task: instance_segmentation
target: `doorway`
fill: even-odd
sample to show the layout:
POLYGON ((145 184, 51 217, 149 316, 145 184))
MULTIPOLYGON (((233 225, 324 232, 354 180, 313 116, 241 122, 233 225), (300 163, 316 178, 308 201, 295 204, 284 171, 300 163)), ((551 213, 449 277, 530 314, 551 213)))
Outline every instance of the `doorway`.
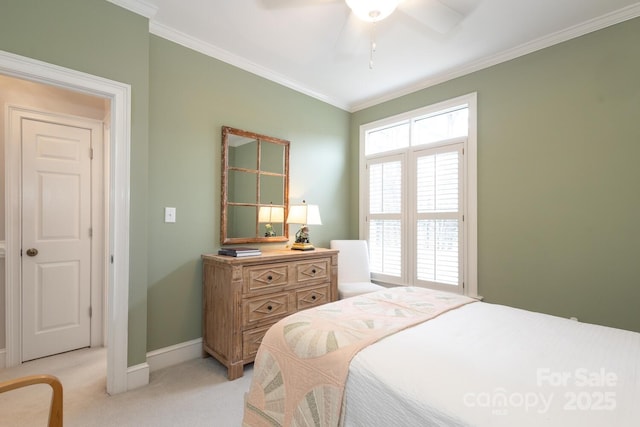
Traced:
MULTIPOLYGON (((104 274, 109 305, 106 317, 106 333, 104 340, 107 344, 107 391, 110 395, 128 390, 127 353, 129 267, 129 252, 130 124, 131 90, 129 85, 86 74, 6 52, 0 51, 0 74, 40 83, 98 97, 109 102, 109 113, 110 127, 105 134, 104 145, 108 166, 105 170, 105 186, 109 189, 105 193, 106 219, 103 231, 107 264, 104 274)), ((14 327, 19 321, 20 294, 15 285, 20 281, 20 238, 10 226, 19 215, 14 206, 19 206, 19 178, 12 174, 6 174, 5 199, 12 208, 6 210, 6 271, 5 275, 6 293, 6 348, 5 363, 8 367, 20 364, 19 337, 14 327)), ((4 160, 8 164, 14 160, 8 158, 4 160)))

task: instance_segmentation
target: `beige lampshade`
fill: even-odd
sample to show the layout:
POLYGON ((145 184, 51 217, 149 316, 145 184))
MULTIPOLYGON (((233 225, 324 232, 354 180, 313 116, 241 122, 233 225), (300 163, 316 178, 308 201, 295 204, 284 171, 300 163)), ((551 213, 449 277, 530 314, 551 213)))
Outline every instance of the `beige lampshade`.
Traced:
POLYGON ((263 206, 259 208, 258 217, 258 222, 263 223, 282 223, 284 220, 284 208, 277 206, 263 206))
POLYGON ((286 222, 290 224, 313 225, 320 225, 322 224, 319 212, 319 208, 318 205, 313 205, 304 203, 300 205, 291 205, 289 209, 288 217, 286 222))

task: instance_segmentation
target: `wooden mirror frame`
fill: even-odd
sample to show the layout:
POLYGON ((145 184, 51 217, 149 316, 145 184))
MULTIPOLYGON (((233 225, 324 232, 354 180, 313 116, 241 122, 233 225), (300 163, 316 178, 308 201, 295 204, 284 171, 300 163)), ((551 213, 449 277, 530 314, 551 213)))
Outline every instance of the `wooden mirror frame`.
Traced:
POLYGON ((289 202, 289 152, 290 142, 286 140, 237 129, 223 125, 222 130, 222 153, 221 208, 220 239, 222 245, 231 244, 260 243, 285 242, 289 240, 289 228, 285 222, 288 212, 289 202), (284 218, 282 224, 282 235, 269 237, 261 236, 260 227, 257 215, 260 207, 266 207, 271 206, 271 200, 261 200, 261 177, 283 177, 283 186, 282 205, 278 204, 274 205, 284 207, 284 218), (251 139, 257 141, 256 169, 232 166, 229 163, 230 155, 229 151, 230 145, 230 136, 235 136, 251 139), (240 202, 229 199, 230 188, 229 190, 230 171, 234 172, 247 172, 256 175, 256 200, 252 202, 246 201, 240 202), (228 229, 230 215, 229 208, 237 206, 255 207, 256 217, 254 230, 246 236, 231 236, 228 229), (279 145, 283 147, 283 174, 276 173, 261 168, 261 158, 262 146, 265 142, 279 145))

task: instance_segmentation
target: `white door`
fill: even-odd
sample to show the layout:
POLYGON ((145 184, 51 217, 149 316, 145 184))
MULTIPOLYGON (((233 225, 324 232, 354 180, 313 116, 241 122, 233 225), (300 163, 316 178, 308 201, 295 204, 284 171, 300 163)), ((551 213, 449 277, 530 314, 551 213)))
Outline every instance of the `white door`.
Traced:
POLYGON ((89 346, 91 342, 91 164, 91 129, 31 119, 23 117, 21 122, 22 168, 22 362, 33 359, 89 346))

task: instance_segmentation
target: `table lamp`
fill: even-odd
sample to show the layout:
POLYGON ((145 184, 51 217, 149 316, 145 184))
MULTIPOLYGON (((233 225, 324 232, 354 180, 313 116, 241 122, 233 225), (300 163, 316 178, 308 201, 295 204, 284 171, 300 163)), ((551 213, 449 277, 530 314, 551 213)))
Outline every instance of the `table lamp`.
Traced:
POLYGON ((296 239, 291 248, 293 250, 312 250, 316 248, 310 243, 308 225, 322 225, 318 205, 308 205, 304 199, 301 205, 292 205, 289 207, 289 211, 287 219, 287 224, 300 224, 301 226, 296 235, 296 239))

